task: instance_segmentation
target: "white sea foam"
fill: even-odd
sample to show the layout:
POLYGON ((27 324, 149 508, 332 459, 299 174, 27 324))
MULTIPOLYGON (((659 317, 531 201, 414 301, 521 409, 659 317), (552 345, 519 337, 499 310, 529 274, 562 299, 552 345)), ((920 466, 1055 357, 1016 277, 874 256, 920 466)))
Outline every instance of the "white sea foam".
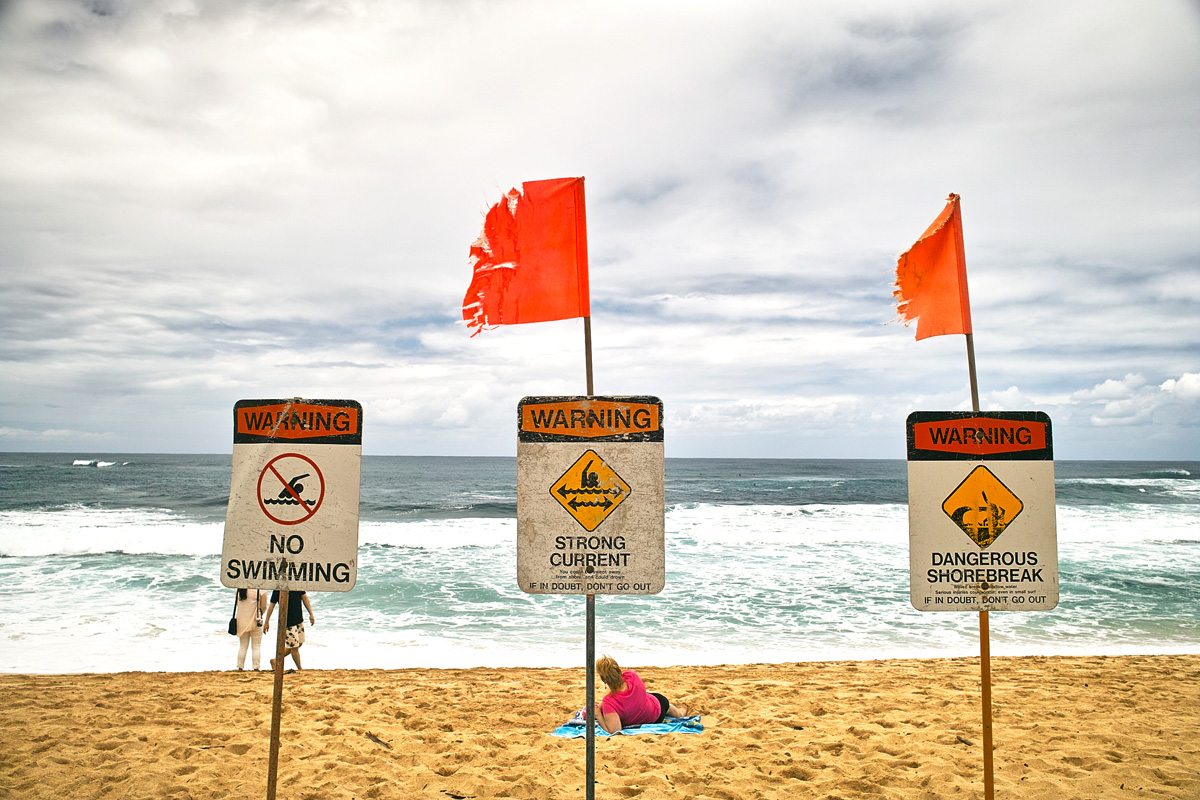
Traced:
MULTIPOLYGON (((908 604, 907 515, 904 505, 722 505, 678 504, 667 509, 667 585, 661 595, 646 597, 603 596, 597 599, 597 646, 632 664, 694 664, 972 655, 978 649, 976 615, 920 613, 908 604)), ((163 509, 102 510, 73 507, 0 514, 0 584, 8 613, 0 618, 0 671, 19 672, 227 669, 233 666, 237 641, 223 632, 234 594, 219 583, 223 523, 195 521, 163 509)), ((525 595, 515 583, 515 519, 458 518, 414 521, 364 521, 360 526, 359 584, 349 592, 314 595, 317 625, 309 629, 304 655, 308 667, 505 666, 575 666, 583 661, 583 597, 525 595)), ((1059 507, 1057 516, 1063 600, 1054 612, 995 614, 992 619, 993 653, 1000 655, 1194 651, 1200 639, 1194 588, 1200 580, 1193 543, 1200 542, 1200 517, 1192 505, 1059 507)))
MULTIPOLYGON (((1141 494, 1150 494, 1200 504, 1200 481, 1182 480, 1175 478, 1153 477, 1120 478, 1111 477, 1097 478, 1078 478, 1058 479, 1057 484, 1064 487, 1071 486, 1098 487, 1115 487, 1135 489, 1141 494)), ((1172 474, 1186 477, 1190 475, 1186 470, 1180 470, 1172 474)))
POLYGON ((223 533, 222 524, 196 522, 162 509, 123 509, 115 510, 68 507, 54 510, 32 512, 0 511, 0 556, 26 557, 56 555, 75 555, 120 552, 132 554, 201 554, 220 553, 223 533))
MULTIPOLYGON (((902 505, 820 505, 798 506, 681 504, 666 510, 667 539, 681 546, 700 545, 799 547, 840 544, 908 546, 907 508, 902 505)), ((0 512, 0 556, 74 555, 119 552, 135 554, 220 554, 224 532, 223 522, 201 522, 165 509, 100 509, 72 506, 47 510, 0 512)), ((1056 511, 1059 542, 1131 544, 1142 542, 1200 540, 1200 516, 1191 505, 1148 505, 1140 506, 1061 506, 1056 511)), ((359 544, 439 550, 489 546, 516 539, 516 524, 514 518, 465 518, 360 522, 359 544)))
POLYGON ((1056 523, 1059 543, 1100 544, 1131 544, 1171 541, 1200 541, 1200 518, 1194 506, 1176 505, 1172 506, 1128 506, 1121 508, 1099 506, 1061 507, 1056 510, 1056 523))
POLYGON ((450 519, 381 522, 371 521, 361 522, 359 526, 359 545, 375 544, 387 546, 436 550, 449 550, 467 547, 486 547, 495 545, 498 541, 516 538, 516 520, 504 518, 454 518, 450 519))

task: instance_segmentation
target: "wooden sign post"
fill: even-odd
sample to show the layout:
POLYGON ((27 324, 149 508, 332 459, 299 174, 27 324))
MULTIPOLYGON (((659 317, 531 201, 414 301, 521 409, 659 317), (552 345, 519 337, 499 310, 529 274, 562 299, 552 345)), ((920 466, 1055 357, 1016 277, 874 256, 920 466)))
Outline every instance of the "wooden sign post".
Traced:
POLYGON ((290 591, 349 591, 356 582, 363 408, 354 400, 292 400, 243 400, 235 403, 233 462, 221 561, 221 582, 227 587, 277 590, 279 597, 267 799, 275 800, 289 597, 290 591))
POLYGON ((1053 456, 1050 419, 1042 412, 913 412, 907 420, 910 549, 910 601, 920 611, 977 611, 979 620, 985 800, 994 799, 989 611, 1052 610, 1059 600, 1053 456))

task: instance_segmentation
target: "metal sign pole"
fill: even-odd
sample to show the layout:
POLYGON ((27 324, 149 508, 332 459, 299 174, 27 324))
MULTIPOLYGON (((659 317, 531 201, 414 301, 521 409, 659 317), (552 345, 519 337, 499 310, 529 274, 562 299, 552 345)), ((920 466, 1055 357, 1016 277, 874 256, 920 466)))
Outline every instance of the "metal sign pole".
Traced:
POLYGON ((595 798, 596 701, 596 596, 602 594, 658 594, 665 584, 665 472, 663 452, 662 400, 649 396, 597 397, 592 372, 590 321, 584 316, 587 397, 525 397, 518 404, 517 491, 517 581, 521 590, 532 594, 583 594, 586 600, 585 682, 586 686, 585 729, 578 734, 585 739, 585 792, 579 800, 595 798), (565 554, 552 546, 557 532, 570 535, 577 551, 565 554), (580 526, 590 534, 608 519, 610 536, 577 537, 580 526), (616 463, 627 475, 618 474, 616 463))
POLYGON ((280 590, 279 614, 277 624, 276 647, 276 656, 274 660, 274 685, 267 790, 267 800, 275 800, 276 796, 278 763, 282 706, 283 676, 284 672, 283 655, 285 647, 289 594, 287 590, 280 590))
POLYGON ((586 627, 586 718, 587 722, 585 768, 586 775, 585 790, 585 800, 595 800, 595 726, 598 721, 595 706, 595 594, 587 594, 586 599, 587 622, 586 627))
MULTIPOLYGON (((984 757, 984 800, 994 800, 993 752, 989 623, 987 610, 980 610, 979 616, 980 660, 982 699, 982 729, 984 757)), ((966 333, 965 337, 966 341, 972 408, 974 412, 980 412, 975 356, 973 342, 973 333, 966 333)))
MULTIPOLYGON (((598 721, 595 706, 595 594, 586 594, 586 642, 585 646, 586 660, 586 713, 585 718, 587 722, 585 746, 585 800, 595 800, 595 726, 598 721)), ((584 318, 584 337, 586 386, 588 398, 594 396, 592 349, 590 315, 584 318)))
POLYGON ((591 333, 590 316, 583 318, 584 326, 584 336, 585 364, 587 396, 590 397, 594 396, 592 356, 592 340, 591 333))

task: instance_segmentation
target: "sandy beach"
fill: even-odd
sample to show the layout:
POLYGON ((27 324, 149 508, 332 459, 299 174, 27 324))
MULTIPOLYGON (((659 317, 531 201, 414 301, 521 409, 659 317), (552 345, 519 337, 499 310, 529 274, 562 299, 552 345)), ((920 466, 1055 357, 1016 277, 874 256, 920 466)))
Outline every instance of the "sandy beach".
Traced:
MULTIPOLYGON (((646 682, 702 714, 706 730, 699 735, 622 736, 597 740, 597 798, 967 798, 983 796, 978 661, 971 659, 770 664, 638 669, 646 682)), ((310 670, 286 675, 279 774, 279 798, 522 798, 583 798, 584 742, 547 735, 584 703, 583 669, 476 669, 464 670, 310 670)), ((0 798, 217 798, 266 796, 272 675, 249 672, 0 675, 0 798)), ((1200 798, 1200 655, 1166 656, 993 658, 996 798, 1200 798)))

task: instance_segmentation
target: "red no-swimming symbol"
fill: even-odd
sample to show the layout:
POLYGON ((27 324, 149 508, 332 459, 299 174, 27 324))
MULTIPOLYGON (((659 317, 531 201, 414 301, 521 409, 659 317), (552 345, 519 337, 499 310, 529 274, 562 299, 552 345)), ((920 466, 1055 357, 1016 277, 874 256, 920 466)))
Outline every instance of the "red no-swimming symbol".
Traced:
POLYGON ((268 518, 281 525, 295 525, 310 519, 320 507, 324 497, 325 483, 322 473, 316 463, 306 456, 296 453, 287 453, 274 457, 261 471, 258 482, 258 496, 260 507, 268 518))

